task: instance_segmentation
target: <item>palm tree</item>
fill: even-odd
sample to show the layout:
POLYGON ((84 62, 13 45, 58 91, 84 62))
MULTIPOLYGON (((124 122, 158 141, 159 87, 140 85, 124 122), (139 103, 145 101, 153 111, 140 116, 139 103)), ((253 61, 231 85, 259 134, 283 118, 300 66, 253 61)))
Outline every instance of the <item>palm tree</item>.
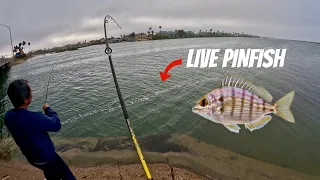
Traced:
POLYGON ((149 27, 148 35, 149 33, 149 36, 152 32, 152 36, 153 38, 153 33, 154 33, 152 29, 152 27, 149 27))
POLYGON ((129 38, 130 37, 134 39, 136 35, 135 32, 131 32, 133 33, 129 34, 129 38))
POLYGON ((152 37, 154 33, 154 32, 152 29, 151 31, 152 37))
POLYGON ((146 32, 149 34, 147 35, 150 35, 150 31, 146 32))
POLYGON ((23 50, 26 44, 26 42, 24 40, 22 43, 23 47, 22 48, 23 50))
POLYGON ((30 54, 30 44, 32 43, 28 42, 29 52, 30 54))
POLYGON ((160 33, 162 28, 161 26, 160 26, 159 25, 160 33))

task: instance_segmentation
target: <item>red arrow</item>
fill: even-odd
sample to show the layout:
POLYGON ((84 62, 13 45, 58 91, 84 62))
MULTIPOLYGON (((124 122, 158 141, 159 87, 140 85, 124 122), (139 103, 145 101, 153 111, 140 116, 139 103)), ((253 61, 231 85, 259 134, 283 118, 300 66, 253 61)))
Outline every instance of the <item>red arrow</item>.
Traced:
POLYGON ((167 79, 171 77, 171 76, 172 75, 168 74, 169 70, 173 68, 173 67, 178 65, 182 65, 182 58, 175 60, 170 63, 166 68, 164 72, 160 72, 160 76, 163 82, 167 79))

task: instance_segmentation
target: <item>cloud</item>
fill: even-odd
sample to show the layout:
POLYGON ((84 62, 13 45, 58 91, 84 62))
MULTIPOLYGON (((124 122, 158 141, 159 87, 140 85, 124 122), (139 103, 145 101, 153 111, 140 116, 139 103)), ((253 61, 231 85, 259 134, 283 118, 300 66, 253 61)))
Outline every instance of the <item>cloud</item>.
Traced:
MULTIPOLYGON (((0 23, 11 26, 14 45, 24 40, 32 43, 32 49, 47 48, 64 44, 103 37, 103 19, 106 14, 113 16, 121 26, 122 31, 113 23, 108 24, 109 35, 116 36, 133 32, 147 32, 150 25, 156 32, 160 24, 163 30, 186 29, 195 31, 212 29, 222 31, 251 33, 269 37, 295 39, 313 41, 320 41, 320 12, 318 9, 320 2, 313 0, 306 1, 294 0, 284 0, 280 1, 272 0, 265 1, 249 0, 231 0, 227 1, 223 0, 163 0, 159 1, 141 0, 132 1, 122 0, 113 1, 99 0, 48 1, 37 0, 29 1, 16 0, 13 4, 11 0, 2 0, 0 10, 0 23), (18 10, 11 10, 19 7, 18 10)), ((10 51, 8 32, 6 28, 0 26, 0 53, 10 51)))
POLYGON ((93 39, 96 39, 100 37, 100 34, 96 33, 97 34, 73 34, 65 36, 54 37, 51 39, 52 43, 57 44, 58 46, 58 44, 74 42, 93 39))
POLYGON ((158 27, 159 25, 160 24, 168 29, 177 29, 181 28, 196 29, 200 29, 204 27, 214 27, 235 28, 233 29, 240 28, 255 28, 267 26, 269 24, 259 23, 252 23, 248 21, 244 21, 243 19, 229 18, 230 19, 224 18, 208 18, 204 19, 190 18, 187 19, 179 17, 180 18, 172 18, 150 17, 132 17, 134 18, 130 18, 131 23, 139 25, 144 25, 148 24, 152 27, 158 27))

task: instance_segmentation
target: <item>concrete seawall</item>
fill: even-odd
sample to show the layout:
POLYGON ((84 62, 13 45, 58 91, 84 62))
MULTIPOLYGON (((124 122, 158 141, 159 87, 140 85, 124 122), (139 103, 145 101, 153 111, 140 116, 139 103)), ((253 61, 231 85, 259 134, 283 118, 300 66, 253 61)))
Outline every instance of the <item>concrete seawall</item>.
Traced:
MULTIPOLYGON (((320 177, 315 174, 313 175, 295 171, 291 169, 286 168, 264 162, 245 156, 208 144, 199 141, 185 134, 169 134, 165 135, 156 135, 139 138, 141 147, 148 165, 161 164, 164 169, 179 168, 187 170, 188 172, 200 175, 201 179, 219 179, 234 180, 239 179, 254 180, 258 179, 265 180, 285 179, 296 180, 318 180, 320 177)), ((70 166, 81 168, 104 167, 116 167, 137 164, 132 172, 139 172, 137 176, 143 176, 143 171, 133 145, 130 138, 125 137, 103 138, 88 137, 86 138, 54 139, 56 150, 70 166)), ((15 161, 23 159, 22 155, 16 155, 13 160, 15 161)), ((162 173, 167 172, 165 169, 162 173)), ((80 175, 85 176, 86 173, 80 175)), ((167 175, 170 177, 170 173, 167 175)))
POLYGON ((10 68, 10 63, 12 60, 8 58, 0 58, 0 73, 2 74, 10 68))

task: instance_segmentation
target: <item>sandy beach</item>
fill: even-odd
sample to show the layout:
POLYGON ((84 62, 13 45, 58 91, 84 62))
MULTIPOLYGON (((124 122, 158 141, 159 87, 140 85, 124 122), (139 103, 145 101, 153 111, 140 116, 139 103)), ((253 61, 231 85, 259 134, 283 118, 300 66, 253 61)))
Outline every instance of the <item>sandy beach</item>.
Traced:
POLYGON ((13 66, 24 63, 26 60, 25 59, 22 59, 18 60, 14 60, 9 63, 10 66, 13 66))

